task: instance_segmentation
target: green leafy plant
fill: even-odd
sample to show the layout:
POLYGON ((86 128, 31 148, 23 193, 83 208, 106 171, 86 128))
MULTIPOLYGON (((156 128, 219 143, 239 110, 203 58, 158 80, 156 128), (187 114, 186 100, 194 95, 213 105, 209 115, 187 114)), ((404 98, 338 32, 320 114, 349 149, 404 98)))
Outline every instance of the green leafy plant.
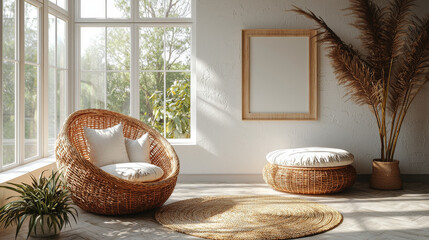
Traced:
MULTIPOLYGON (((10 183, 5 186, 0 186, 2 188, 8 189, 19 194, 18 196, 12 196, 6 199, 17 198, 17 199, 6 204, 0 208, 0 227, 6 228, 12 224, 16 224, 16 229, 15 240, 25 220, 29 217, 29 228, 27 238, 33 233, 40 234, 37 230, 37 226, 47 226, 50 231, 54 230, 56 235, 67 223, 71 226, 69 215, 77 222, 76 218, 78 214, 75 208, 70 206, 71 200, 69 191, 67 189, 60 173, 52 171, 51 177, 45 177, 43 171, 37 180, 32 174, 31 177, 32 181, 31 184, 21 183, 22 184, 10 183)), ((46 231, 41 227, 42 235, 46 231)))
POLYGON ((181 79, 183 80, 175 80, 167 90, 166 96, 165 115, 164 114, 164 95, 162 91, 155 92, 150 98, 153 108, 153 117, 149 119, 151 125, 162 133, 164 124, 164 115, 166 118, 165 125, 167 138, 190 138, 190 85, 189 80, 181 79))
POLYGON ((361 31, 360 39, 367 53, 363 54, 351 45, 345 43, 328 25, 323 19, 312 12, 295 7, 293 11, 314 21, 319 27, 319 41, 327 44, 328 54, 338 79, 339 84, 345 86, 347 93, 353 101, 360 105, 367 105, 374 116, 378 126, 381 148, 381 161, 393 161, 398 138, 403 122, 412 102, 429 80, 429 14, 419 18, 412 10, 415 0, 392 0, 382 7, 372 0, 350 0, 350 6, 347 10, 357 19, 352 25, 361 31))

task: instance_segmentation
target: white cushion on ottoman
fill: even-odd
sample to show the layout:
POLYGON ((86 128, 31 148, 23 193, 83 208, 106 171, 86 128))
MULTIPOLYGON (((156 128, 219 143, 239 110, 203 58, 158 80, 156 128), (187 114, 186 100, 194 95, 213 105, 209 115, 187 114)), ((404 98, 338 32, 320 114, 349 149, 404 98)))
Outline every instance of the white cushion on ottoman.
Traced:
POLYGON ((122 163, 112 164, 101 167, 102 170, 117 177, 131 181, 146 182, 155 181, 159 179, 164 175, 164 171, 159 167, 155 165, 149 163, 143 162, 131 162, 127 163, 122 163))
POLYGON ((312 147, 306 148, 282 149, 271 152, 266 156, 267 160, 272 164, 284 166, 309 167, 332 167, 345 166, 353 163, 354 159, 353 155, 345 150, 332 148, 312 147))

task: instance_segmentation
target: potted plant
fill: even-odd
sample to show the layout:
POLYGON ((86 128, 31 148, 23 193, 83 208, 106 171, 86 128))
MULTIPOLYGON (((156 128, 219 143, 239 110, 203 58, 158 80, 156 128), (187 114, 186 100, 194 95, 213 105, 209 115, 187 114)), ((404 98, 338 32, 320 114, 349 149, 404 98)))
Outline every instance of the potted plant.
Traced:
POLYGON ((316 16, 313 12, 295 7, 292 11, 305 16, 315 21, 320 29, 319 40, 327 44, 328 54, 330 58, 340 85, 345 86, 347 93, 353 101, 360 105, 367 105, 374 116, 377 123, 381 147, 380 158, 373 160, 373 173, 371 177, 371 187, 379 189, 402 189, 402 184, 399 171, 399 161, 395 160, 394 156, 402 124, 412 102, 429 79, 429 15, 419 19, 412 11, 414 0, 394 0, 388 3, 385 7, 381 7, 370 0, 350 0, 351 5, 348 9, 357 19, 352 25, 361 31, 360 38, 367 54, 365 55, 357 51, 355 47, 345 43, 327 24, 321 17, 316 16))
POLYGON ((31 236, 38 237, 44 237, 53 236, 59 233, 63 227, 67 224, 71 225, 69 215, 76 221, 77 212, 75 208, 70 206, 71 200, 69 191, 67 190, 59 172, 53 172, 49 177, 44 176, 44 171, 38 179, 31 175, 32 180, 31 184, 21 183, 22 184, 9 183, 5 186, 0 187, 11 190, 19 194, 18 196, 13 196, 6 199, 17 198, 17 199, 6 204, 0 208, 0 226, 6 228, 12 224, 16 224, 16 231, 15 240, 25 220, 29 218, 29 227, 27 237, 31 236))

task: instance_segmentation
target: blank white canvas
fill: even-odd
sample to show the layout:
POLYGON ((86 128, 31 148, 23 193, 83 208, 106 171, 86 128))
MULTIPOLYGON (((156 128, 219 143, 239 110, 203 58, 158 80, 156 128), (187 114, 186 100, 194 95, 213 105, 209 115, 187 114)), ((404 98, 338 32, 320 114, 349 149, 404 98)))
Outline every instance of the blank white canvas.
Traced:
POLYGON ((250 112, 269 113, 305 113, 309 112, 309 37, 250 37, 250 112))

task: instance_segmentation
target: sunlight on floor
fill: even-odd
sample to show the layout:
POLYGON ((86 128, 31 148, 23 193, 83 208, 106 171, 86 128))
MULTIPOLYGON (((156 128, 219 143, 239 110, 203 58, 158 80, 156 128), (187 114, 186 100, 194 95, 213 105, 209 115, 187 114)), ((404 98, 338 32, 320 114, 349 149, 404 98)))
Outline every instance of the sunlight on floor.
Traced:
MULTIPOLYGON (((343 223, 331 231, 302 239, 429 239, 429 184, 413 183, 405 184, 403 191, 381 191, 370 189, 367 183, 358 183, 350 190, 336 195, 320 196, 309 196, 288 194, 274 191, 265 184, 205 184, 191 183, 183 184, 179 183, 171 198, 167 202, 167 204, 176 201, 195 197, 219 195, 247 195, 251 194, 266 195, 292 196, 328 205, 340 211, 344 217, 343 223)), ((128 216, 103 216, 91 214, 80 210, 78 224, 73 224, 73 228, 67 228, 55 239, 146 239, 150 240, 173 239, 198 239, 198 238, 175 232, 159 225, 153 217, 154 211, 128 216)), ((14 229, 1 232, 0 239, 14 239, 14 229)), ((23 238, 26 229, 21 232, 23 238)))

